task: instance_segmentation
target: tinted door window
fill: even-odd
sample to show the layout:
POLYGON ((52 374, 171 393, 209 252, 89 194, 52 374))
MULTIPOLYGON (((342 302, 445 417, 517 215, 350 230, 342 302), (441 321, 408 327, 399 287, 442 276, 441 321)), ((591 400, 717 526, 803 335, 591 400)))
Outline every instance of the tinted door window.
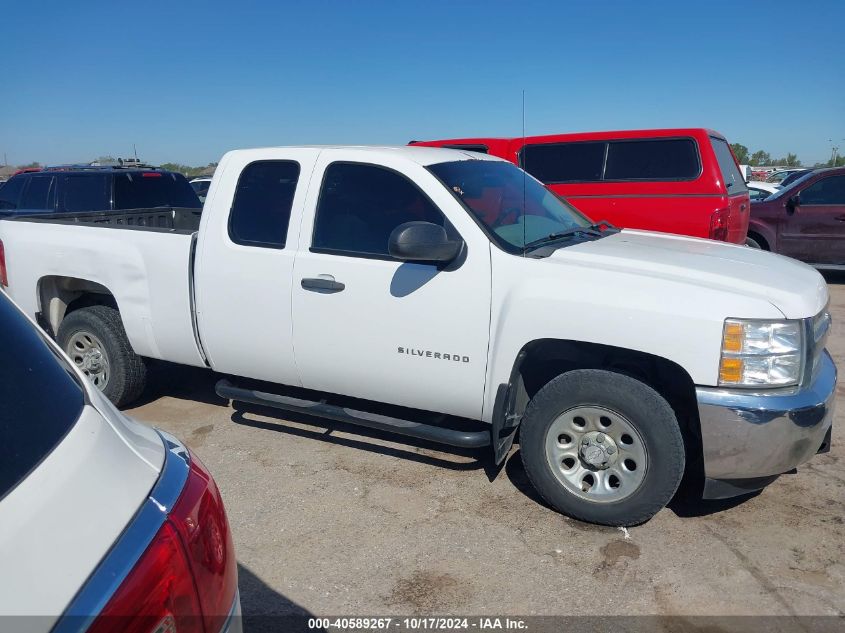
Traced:
POLYGON ((65 212, 99 211, 111 209, 111 194, 110 190, 111 178, 109 174, 91 173, 93 174, 70 174, 64 177, 62 199, 62 207, 65 212))
POLYGON ((408 179, 392 170, 371 165, 350 163, 333 163, 325 171, 316 214, 312 246, 313 250, 330 251, 348 255, 389 257, 388 248, 389 236, 395 228, 406 222, 425 221, 444 226, 445 218, 430 200, 408 179))
POLYGON ((700 164, 697 146, 692 139, 651 139, 647 140, 623 141, 613 141, 609 143, 604 180, 683 180, 696 178, 700 172, 700 164))
POLYGON ((28 177, 20 175, 12 178, 4 184, 0 190, 0 210, 5 209, 17 209, 21 193, 24 185, 27 181, 28 177))
POLYGON ((54 190, 55 176, 36 176, 30 177, 28 185, 22 197, 20 204, 20 209, 42 209, 46 210, 51 209, 54 202, 54 190))
POLYGON ((726 141, 723 139, 711 137, 712 144, 728 194, 733 195, 739 193, 744 193, 747 189, 746 183, 737 165, 726 141))
POLYGON ((155 172, 134 172, 114 174, 114 209, 142 209, 162 207, 193 208, 201 208, 201 203, 193 189, 182 174, 155 172))
POLYGON ((845 205, 845 176, 831 176, 817 181, 800 192, 800 201, 801 205, 845 205))
POLYGON ((0 328, 4 333, 4 342, 0 349, 0 500, 28 475, 58 444, 78 418, 84 405, 83 390, 57 356, 29 322, 12 305, 0 292, 0 328))
POLYGON ((542 182, 546 183, 587 182, 601 180, 606 144, 602 142, 585 142, 581 143, 547 144, 527 145, 523 148, 520 155, 522 166, 526 171, 542 182))
POLYGON ((300 165, 293 161, 258 161, 250 164, 242 171, 237 185, 229 222, 229 235, 233 242, 246 245, 273 248, 281 248, 285 247, 292 205, 300 171, 300 165))

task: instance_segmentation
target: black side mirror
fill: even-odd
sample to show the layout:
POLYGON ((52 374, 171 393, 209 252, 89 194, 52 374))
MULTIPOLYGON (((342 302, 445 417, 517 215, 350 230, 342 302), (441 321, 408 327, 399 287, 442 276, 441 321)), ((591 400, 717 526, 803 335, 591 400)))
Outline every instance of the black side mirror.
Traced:
POLYGON ((428 222, 414 221, 402 224, 393 230, 389 239, 388 250, 390 255, 398 260, 423 263, 436 263, 443 264, 451 262, 459 256, 465 244, 462 240, 449 240, 444 227, 428 222))
POLYGON ((787 213, 791 215, 795 212, 796 208, 800 206, 800 194, 796 194, 790 197, 789 197, 786 203, 786 207, 787 213))

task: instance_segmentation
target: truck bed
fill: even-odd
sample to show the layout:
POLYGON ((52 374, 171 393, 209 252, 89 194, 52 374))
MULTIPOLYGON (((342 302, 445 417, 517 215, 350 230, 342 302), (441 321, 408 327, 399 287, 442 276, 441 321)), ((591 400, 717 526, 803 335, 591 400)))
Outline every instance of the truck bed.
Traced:
POLYGON ((62 298, 57 306, 49 289, 58 287, 72 292, 78 288, 97 288, 98 293, 112 296, 120 312, 125 330, 134 350, 143 356, 198 366, 206 365, 196 337, 192 297, 192 278, 193 256, 200 214, 198 209, 161 208, 100 212, 28 215, 0 219, 0 239, 4 247, 9 281, 8 294, 31 316, 48 322, 52 329, 59 314, 63 314, 62 298))

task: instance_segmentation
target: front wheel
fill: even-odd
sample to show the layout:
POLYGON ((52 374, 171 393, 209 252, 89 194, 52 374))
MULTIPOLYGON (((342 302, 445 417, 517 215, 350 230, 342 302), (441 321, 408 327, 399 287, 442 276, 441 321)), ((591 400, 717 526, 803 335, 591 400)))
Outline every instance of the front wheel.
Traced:
POLYGON ((601 370, 576 370, 560 375, 542 388, 529 403, 520 430, 520 448, 526 473, 539 494, 553 507, 564 514, 583 521, 614 526, 639 524, 648 520, 669 502, 679 486, 684 471, 685 459, 683 438, 674 412, 666 400, 650 387, 628 376, 601 370))

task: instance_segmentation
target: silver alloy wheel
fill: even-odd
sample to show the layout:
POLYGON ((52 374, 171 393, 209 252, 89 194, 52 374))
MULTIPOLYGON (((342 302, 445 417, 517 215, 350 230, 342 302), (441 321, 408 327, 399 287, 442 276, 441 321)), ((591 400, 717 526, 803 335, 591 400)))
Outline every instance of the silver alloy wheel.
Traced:
POLYGON ((547 433, 545 446, 548 464, 558 481, 570 492, 580 498, 597 503, 618 502, 628 497, 638 489, 644 480, 648 467, 648 455, 641 435, 627 418, 615 411, 593 406, 579 406, 565 411, 552 422, 547 433))
POLYGON ((72 335, 65 350, 77 367, 87 375, 96 387, 102 391, 108 383, 110 375, 109 359, 99 338, 89 332, 81 331, 72 335))

